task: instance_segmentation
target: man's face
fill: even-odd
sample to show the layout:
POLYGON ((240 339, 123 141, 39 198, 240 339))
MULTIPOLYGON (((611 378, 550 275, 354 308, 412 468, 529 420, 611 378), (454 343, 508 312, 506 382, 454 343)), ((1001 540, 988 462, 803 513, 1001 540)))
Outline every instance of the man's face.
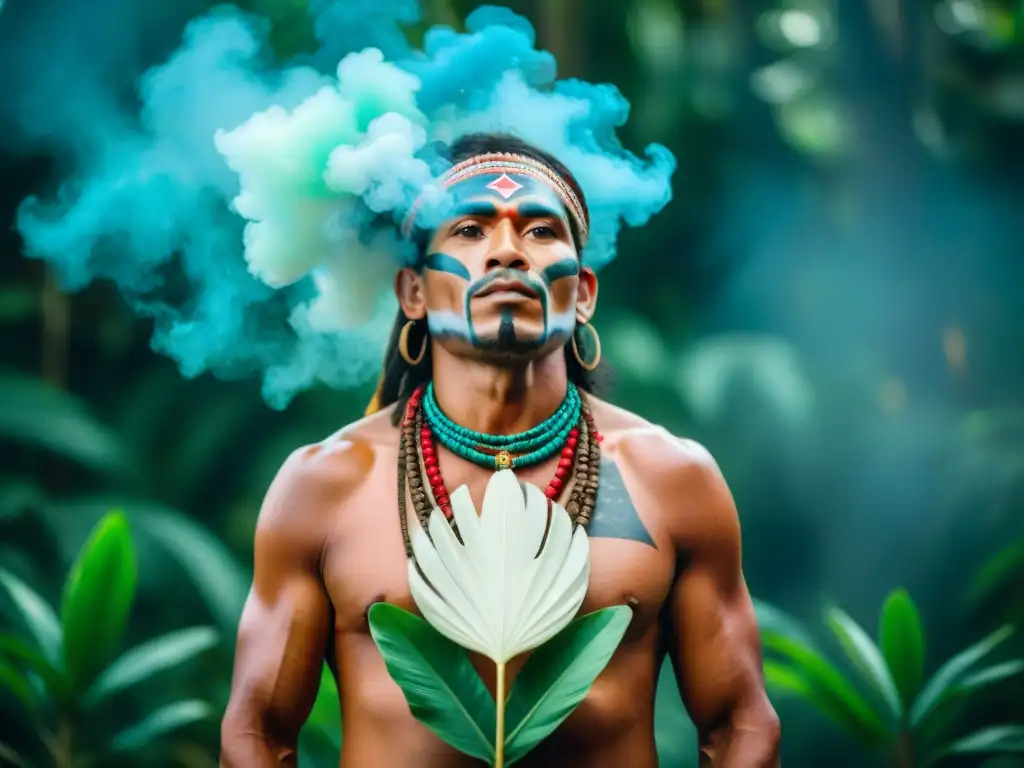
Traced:
POLYGON ((480 175, 459 183, 451 188, 451 214, 435 229, 428 246, 418 288, 432 338, 455 354, 507 360, 531 359, 561 348, 570 338, 578 317, 589 318, 596 295, 596 279, 590 270, 582 270, 570 228, 569 217, 558 194, 547 185, 526 176, 499 173, 480 175))

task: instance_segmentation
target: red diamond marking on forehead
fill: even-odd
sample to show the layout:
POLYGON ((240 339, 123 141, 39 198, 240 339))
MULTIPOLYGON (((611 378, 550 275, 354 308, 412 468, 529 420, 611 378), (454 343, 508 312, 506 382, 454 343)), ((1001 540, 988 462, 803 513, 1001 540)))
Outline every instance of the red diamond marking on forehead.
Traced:
POLYGON ((487 188, 495 191, 507 200, 520 189, 524 186, 511 179, 507 174, 503 173, 499 178, 487 185, 487 188))

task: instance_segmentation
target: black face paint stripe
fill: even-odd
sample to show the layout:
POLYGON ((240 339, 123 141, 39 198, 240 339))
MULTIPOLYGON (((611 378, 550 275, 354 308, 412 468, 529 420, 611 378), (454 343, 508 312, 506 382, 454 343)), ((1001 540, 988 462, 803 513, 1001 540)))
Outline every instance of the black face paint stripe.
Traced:
POLYGON ((541 278, 549 288, 553 282, 559 279, 572 276, 578 276, 580 271, 580 266, 578 260, 573 258, 568 258, 557 261, 545 268, 541 273, 541 278))
POLYGON ((454 275, 468 281, 471 279, 471 275, 467 267, 453 257, 447 254, 438 252, 430 254, 426 257, 424 264, 426 268, 435 271, 442 272, 454 275))

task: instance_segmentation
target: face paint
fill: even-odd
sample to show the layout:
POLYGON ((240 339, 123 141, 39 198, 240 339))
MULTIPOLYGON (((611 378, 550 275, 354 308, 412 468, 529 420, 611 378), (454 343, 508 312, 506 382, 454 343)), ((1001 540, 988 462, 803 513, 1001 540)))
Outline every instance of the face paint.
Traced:
POLYGON ((546 267, 541 273, 541 278, 549 288, 556 280, 566 277, 575 276, 579 276, 580 267, 579 260, 572 258, 560 260, 546 267))
MULTIPOLYGON (((429 331, 436 336, 463 340, 480 349, 526 350, 542 347, 555 337, 568 337, 575 329, 575 305, 559 312, 553 309, 550 302, 550 286, 557 280, 579 274, 579 264, 573 259, 566 259, 549 266, 538 276, 518 270, 495 270, 465 286, 463 293, 461 314, 448 310, 429 310, 427 318, 429 331), (543 321, 541 333, 531 339, 519 339, 515 332, 514 316, 511 307, 503 307, 497 340, 482 339, 477 333, 472 322, 471 301, 486 288, 496 281, 523 284, 535 293, 540 304, 543 321)), ((461 277, 469 277, 465 267, 460 273, 454 268, 438 270, 461 277)), ((461 263, 447 257, 461 268, 461 263)))
POLYGON ((467 267, 455 258, 447 254, 438 252, 429 254, 424 261, 424 267, 433 271, 444 272, 466 280, 467 282, 471 279, 471 275, 467 267))
MULTIPOLYGON (((550 344, 555 338, 568 339, 575 327, 575 302, 561 311, 551 307, 551 287, 559 280, 580 275, 578 258, 562 258, 536 272, 525 272, 520 269, 495 269, 475 280, 471 280, 471 272, 460 260, 446 253, 434 252, 425 257, 424 268, 465 280, 458 309, 428 309, 427 317, 429 332, 437 338, 463 341, 477 349, 512 353, 536 350, 550 344), (498 328, 482 338, 474 323, 472 305, 474 298, 496 281, 524 284, 535 294, 540 305, 540 330, 536 333, 536 323, 525 338, 522 329, 518 329, 514 306, 499 306, 498 328)), ((506 211, 518 219, 555 219, 568 229, 569 223, 560 199, 547 185, 526 177, 519 177, 515 180, 504 174, 473 177, 453 187, 449 200, 449 226, 461 218, 494 219, 506 211), (526 198, 517 206, 512 198, 526 198)))

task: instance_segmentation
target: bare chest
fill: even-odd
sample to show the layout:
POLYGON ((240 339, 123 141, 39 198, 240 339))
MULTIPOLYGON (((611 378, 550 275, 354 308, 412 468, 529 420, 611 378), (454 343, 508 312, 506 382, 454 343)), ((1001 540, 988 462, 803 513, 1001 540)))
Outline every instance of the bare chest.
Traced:
MULTIPOLYGON (((581 614, 609 606, 629 604, 635 612, 626 640, 642 637, 655 627, 661 609, 671 589, 676 558, 658 517, 636 507, 619 468, 609 460, 603 465, 596 506, 587 529, 591 540, 591 572, 589 589, 581 614)), ((376 602, 388 602, 415 612, 408 584, 408 567, 398 509, 394 474, 376 469, 375 476, 345 514, 331 542, 324 563, 324 578, 335 612, 337 634, 368 633, 367 610, 376 602)), ((480 483, 470 483, 470 489, 478 504, 486 477, 480 483)))

